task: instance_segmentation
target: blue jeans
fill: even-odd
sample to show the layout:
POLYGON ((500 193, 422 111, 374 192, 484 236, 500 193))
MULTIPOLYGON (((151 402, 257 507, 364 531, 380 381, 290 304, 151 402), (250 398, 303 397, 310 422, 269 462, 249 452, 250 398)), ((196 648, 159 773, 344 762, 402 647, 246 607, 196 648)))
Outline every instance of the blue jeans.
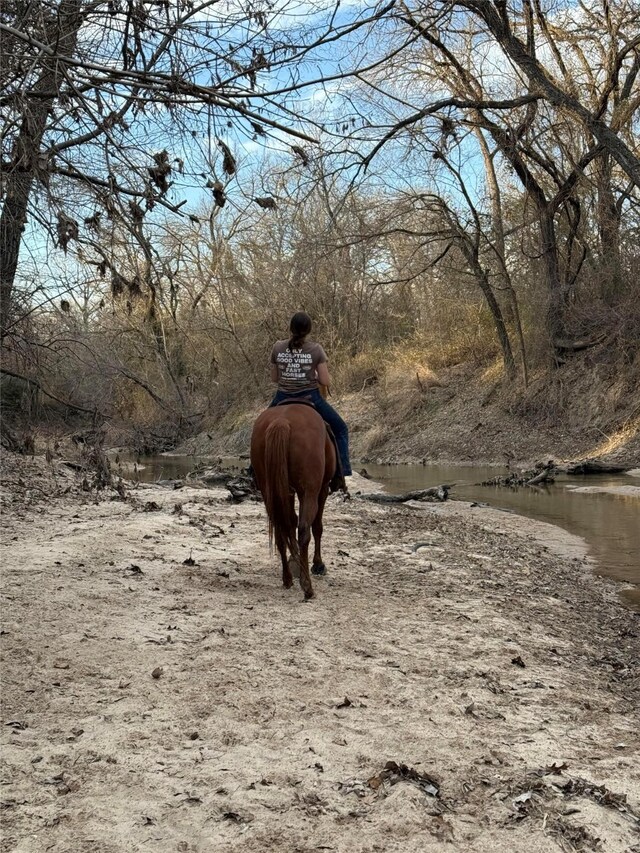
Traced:
POLYGON ((288 393, 278 390, 269 407, 274 407, 286 399, 302 397, 311 401, 320 415, 330 426, 335 436, 344 476, 351 476, 352 472, 349 458, 348 435, 348 428, 346 423, 329 403, 325 400, 317 389, 288 393))

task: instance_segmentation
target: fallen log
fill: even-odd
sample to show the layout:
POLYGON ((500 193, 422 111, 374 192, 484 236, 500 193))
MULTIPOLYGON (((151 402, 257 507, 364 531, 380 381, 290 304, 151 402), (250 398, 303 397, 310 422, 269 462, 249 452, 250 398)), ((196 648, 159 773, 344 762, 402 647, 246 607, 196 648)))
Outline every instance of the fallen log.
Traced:
POLYGON ((361 494, 357 495, 360 499, 367 500, 379 503, 404 503, 408 501, 437 502, 443 502, 448 500, 449 494, 452 485, 443 485, 421 490, 411 491, 401 495, 395 495, 383 493, 361 494))
POLYGON ((58 466, 67 468, 73 471, 80 472, 86 472, 88 469, 86 464, 81 463, 70 460, 61 460, 58 462, 58 466))
POLYGON ((514 488, 522 486, 534 487, 544 484, 552 484, 557 468, 553 461, 545 463, 538 463, 532 471, 519 472, 511 471, 507 476, 497 476, 475 485, 488 486, 504 486, 514 488))
POLYGON ((606 463, 596 459, 587 459, 580 462, 567 466, 566 473, 575 475, 598 474, 615 474, 624 473, 634 466, 606 463))
POLYGON ((261 500, 261 496, 255 487, 253 482, 249 477, 239 476, 226 482, 226 488, 230 493, 231 498, 234 502, 239 503, 247 499, 258 501, 261 500))
POLYGON ((556 338, 554 342, 555 349, 560 351, 575 352, 583 350, 597 345, 603 341, 606 337, 603 333, 595 338, 589 339, 572 340, 565 338, 556 338))
POLYGON ((554 483, 554 477, 555 467, 553 462, 549 462, 540 472, 526 481, 525 485, 530 486, 534 486, 543 483, 554 483))
POLYGON ((188 473, 186 477, 187 481, 192 482, 196 482, 200 484, 208 486, 225 485, 230 481, 238 477, 239 475, 237 470, 234 471, 216 468, 198 468, 188 473))

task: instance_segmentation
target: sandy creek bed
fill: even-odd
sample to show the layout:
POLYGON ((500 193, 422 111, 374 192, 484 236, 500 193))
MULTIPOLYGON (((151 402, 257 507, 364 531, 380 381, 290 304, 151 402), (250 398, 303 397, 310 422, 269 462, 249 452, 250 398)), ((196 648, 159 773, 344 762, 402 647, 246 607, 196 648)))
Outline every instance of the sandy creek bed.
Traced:
POLYGON ((385 506, 330 498, 323 549, 330 576, 315 582, 317 599, 304 605, 300 589, 282 590, 276 558, 269 555, 263 505, 229 503, 223 490, 138 488, 124 501, 82 493, 68 477, 54 481, 37 459, 27 477, 16 460, 3 465, 2 608, 2 851, 36 851, 339 851, 548 851, 567 850, 640 851, 640 717, 640 618, 619 603, 615 586, 592 576, 579 540, 501 512, 461 504, 385 506), (440 796, 427 795, 416 781, 380 773, 391 760, 432 776, 440 796))

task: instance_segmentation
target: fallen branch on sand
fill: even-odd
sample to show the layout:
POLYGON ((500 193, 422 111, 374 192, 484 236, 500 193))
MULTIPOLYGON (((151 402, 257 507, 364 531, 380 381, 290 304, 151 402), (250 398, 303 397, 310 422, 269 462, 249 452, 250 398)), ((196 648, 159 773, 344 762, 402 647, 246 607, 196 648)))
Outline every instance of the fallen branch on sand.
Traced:
POLYGON ((422 490, 413 491, 400 495, 395 495, 379 493, 357 495, 358 498, 380 503, 404 503, 408 501, 437 502, 443 502, 448 500, 450 490, 453 485, 442 485, 422 490))
POLYGON ((229 492, 233 501, 239 503, 246 499, 257 500, 261 500, 261 495, 256 489, 251 478, 244 476, 238 476, 226 483, 226 488, 229 492))

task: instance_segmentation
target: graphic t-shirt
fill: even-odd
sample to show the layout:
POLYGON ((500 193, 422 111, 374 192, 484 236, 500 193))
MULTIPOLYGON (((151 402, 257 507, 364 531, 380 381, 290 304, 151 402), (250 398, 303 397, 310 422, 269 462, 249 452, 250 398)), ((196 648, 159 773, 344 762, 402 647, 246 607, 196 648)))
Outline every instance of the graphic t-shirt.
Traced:
POLYGON ((288 345, 288 340, 280 340, 274 345, 271 356, 271 363, 276 365, 278 369, 278 389, 287 392, 294 392, 314 389, 318 388, 317 366, 328 360, 324 351, 320 344, 310 341, 305 341, 299 349, 289 350, 288 345))

